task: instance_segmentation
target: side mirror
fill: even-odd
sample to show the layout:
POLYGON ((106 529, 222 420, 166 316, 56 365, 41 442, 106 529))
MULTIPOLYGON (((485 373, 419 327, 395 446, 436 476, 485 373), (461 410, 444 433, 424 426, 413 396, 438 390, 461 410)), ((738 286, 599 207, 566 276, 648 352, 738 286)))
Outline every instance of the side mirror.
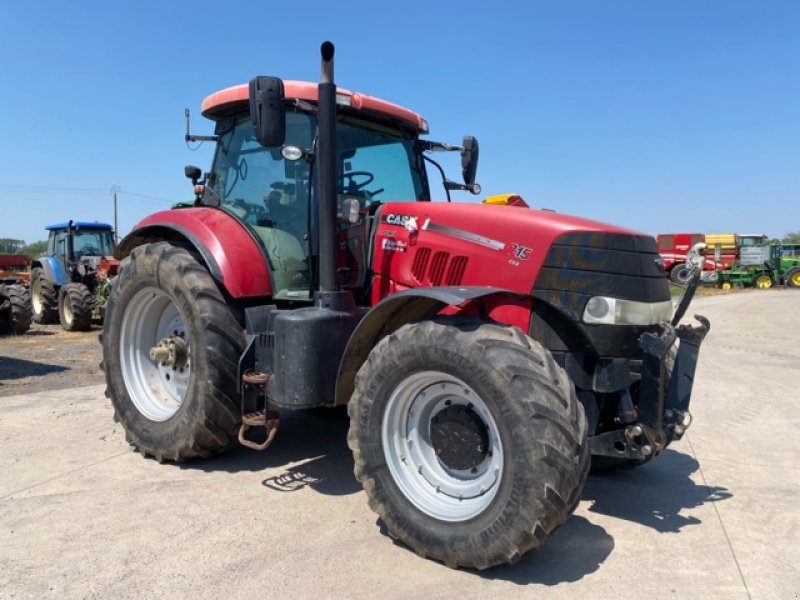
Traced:
POLYGON ((197 185, 197 183, 201 177, 202 173, 200 168, 196 166, 191 165, 187 165, 185 168, 185 176, 192 181, 193 185, 197 185))
POLYGON ((249 88, 250 114, 254 125, 257 140, 262 146, 271 147, 281 147, 285 140, 286 119, 285 114, 285 98, 283 81, 279 78, 263 76, 258 76, 250 81, 249 88))
POLYGON ((468 189, 475 185, 475 181, 479 155, 479 148, 477 139, 472 136, 464 136, 462 145, 464 149, 461 153, 461 161, 463 177, 465 183, 468 189))

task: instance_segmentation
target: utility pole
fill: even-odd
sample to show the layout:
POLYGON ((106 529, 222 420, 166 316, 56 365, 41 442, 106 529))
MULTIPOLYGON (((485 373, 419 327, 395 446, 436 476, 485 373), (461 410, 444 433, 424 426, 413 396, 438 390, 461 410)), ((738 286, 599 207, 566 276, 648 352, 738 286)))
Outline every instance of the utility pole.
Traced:
POLYGON ((119 185, 115 185, 111 187, 111 192, 113 195, 114 221, 114 234, 115 242, 119 242, 118 227, 118 193, 121 191, 119 185))

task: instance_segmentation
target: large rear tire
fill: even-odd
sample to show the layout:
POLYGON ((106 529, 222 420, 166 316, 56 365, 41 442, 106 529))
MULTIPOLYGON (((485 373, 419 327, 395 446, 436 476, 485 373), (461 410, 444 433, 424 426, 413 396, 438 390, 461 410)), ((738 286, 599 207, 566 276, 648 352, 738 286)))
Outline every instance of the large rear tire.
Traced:
POLYGON ((237 364, 244 347, 243 330, 211 276, 195 255, 184 247, 162 242, 138 247, 122 263, 106 308, 103 339, 103 353, 108 395, 115 409, 115 417, 124 427, 128 441, 137 446, 142 454, 163 461, 205 457, 222 451, 234 442, 241 419, 237 396, 237 364), (160 342, 171 343, 177 358, 170 362, 150 360, 150 350, 160 342))
POLYGON ((93 295, 85 284, 75 282, 66 284, 60 289, 58 306, 59 320, 63 329, 67 331, 87 331, 91 326, 92 313, 95 300, 93 295))
POLYGON ((53 282, 46 279, 43 269, 37 267, 32 270, 31 279, 31 296, 34 322, 42 324, 50 324, 59 322, 58 303, 59 296, 57 287, 53 282))
POLYGON ((371 507, 386 525, 390 535, 411 547, 417 554, 446 562, 447 566, 485 568, 518 560, 525 552, 538 547, 568 518, 578 504, 589 468, 586 419, 571 382, 546 349, 515 328, 469 320, 437 319, 406 325, 377 344, 358 373, 349 408, 351 423, 347 441, 354 454, 356 478, 363 484, 371 507))
POLYGON ((14 284, 0 285, 0 299, 4 299, 8 301, 7 306, 0 320, 0 334, 5 334, 22 335, 30 329, 32 314, 31 301, 30 294, 26 288, 20 285, 14 284))
POLYGON ((692 271, 686 267, 685 263, 681 263, 676 265, 670 270, 669 277, 674 284, 684 287, 686 287, 691 279, 692 275, 692 271))
POLYGON ((32 317, 32 306, 30 293, 24 286, 15 284, 6 287, 11 303, 11 332, 15 335, 21 335, 28 331, 31 325, 32 317))
POLYGON ((800 288, 800 268, 797 268, 790 270, 787 276, 787 284, 791 287, 800 288))

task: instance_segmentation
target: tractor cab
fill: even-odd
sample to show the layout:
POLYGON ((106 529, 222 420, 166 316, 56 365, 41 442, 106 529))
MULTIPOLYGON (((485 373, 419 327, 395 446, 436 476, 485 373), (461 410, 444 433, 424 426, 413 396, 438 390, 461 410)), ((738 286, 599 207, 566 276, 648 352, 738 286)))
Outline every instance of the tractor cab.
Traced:
MULTIPOLYGON (((216 121, 216 152, 211 171, 207 176, 197 204, 219 207, 242 223, 258 242, 269 265, 273 294, 276 300, 310 300, 319 284, 315 266, 319 252, 318 192, 316 149, 318 125, 317 88, 314 84, 283 81, 286 109, 279 119, 284 125, 283 138, 273 147, 263 145, 251 115, 247 85, 231 88, 207 98, 203 105, 203 114, 216 121)), ((335 210, 337 245, 337 284, 361 297, 370 287, 367 276, 371 233, 382 203, 429 201, 431 197, 424 161, 432 161, 422 152, 434 150, 464 150, 460 147, 420 141, 419 135, 427 132, 427 123, 418 114, 379 99, 337 89, 335 181, 335 210)), ((459 184, 447 182, 447 189, 465 189, 459 184)))
POLYGON ((90 222, 71 222, 52 225, 45 228, 49 231, 47 250, 47 256, 51 257, 57 261, 65 274, 73 270, 95 271, 102 257, 113 256, 115 249, 112 226, 104 223, 90 222))

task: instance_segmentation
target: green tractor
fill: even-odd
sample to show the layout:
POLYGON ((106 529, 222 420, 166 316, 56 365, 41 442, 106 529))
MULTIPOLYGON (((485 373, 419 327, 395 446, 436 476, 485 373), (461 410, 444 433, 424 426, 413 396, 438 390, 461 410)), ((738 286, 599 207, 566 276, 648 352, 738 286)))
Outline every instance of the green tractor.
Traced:
POLYGON ((782 244, 760 244, 741 248, 740 262, 734 265, 732 269, 719 272, 717 278, 717 287, 726 290, 731 289, 734 285, 742 287, 755 287, 761 289, 768 289, 776 285, 785 284, 791 287, 800 287, 800 245, 782 244))
POLYGON ((46 227, 49 232, 47 254, 32 261, 31 292, 34 321, 44 324, 60 322, 66 331, 79 331, 89 329, 93 318, 101 318, 105 301, 108 296, 110 277, 115 274, 118 263, 113 257, 116 248, 112 226, 104 223, 71 221, 46 227))

